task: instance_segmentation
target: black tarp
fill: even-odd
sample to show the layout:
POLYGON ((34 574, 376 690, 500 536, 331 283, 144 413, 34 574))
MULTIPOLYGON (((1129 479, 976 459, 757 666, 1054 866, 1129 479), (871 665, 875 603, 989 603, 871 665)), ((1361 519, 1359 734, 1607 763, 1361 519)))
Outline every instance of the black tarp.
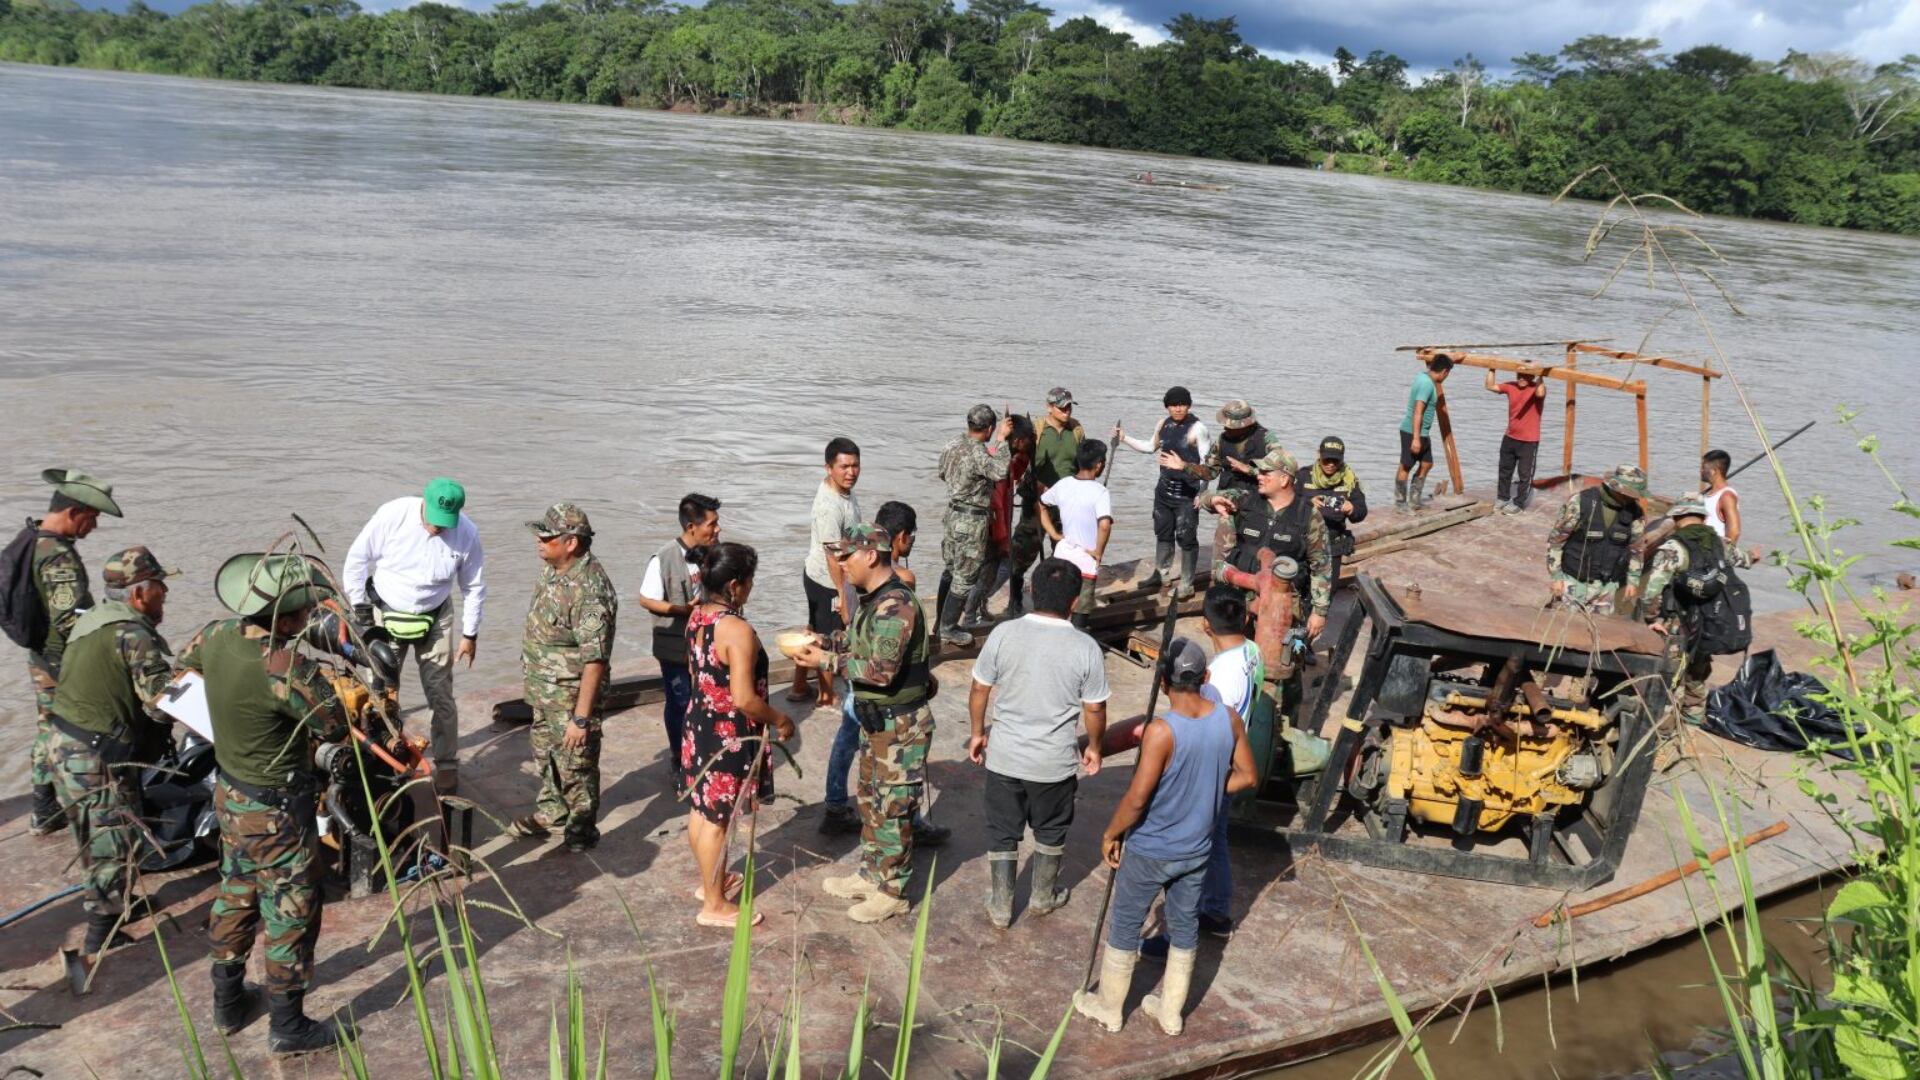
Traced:
POLYGON ((1732 681, 1709 692, 1704 730, 1747 746, 1770 751, 1804 750, 1810 740, 1825 740, 1834 755, 1850 759, 1845 728, 1838 712, 1821 700, 1829 690, 1817 676, 1783 669, 1775 652, 1770 649, 1749 655, 1732 681))

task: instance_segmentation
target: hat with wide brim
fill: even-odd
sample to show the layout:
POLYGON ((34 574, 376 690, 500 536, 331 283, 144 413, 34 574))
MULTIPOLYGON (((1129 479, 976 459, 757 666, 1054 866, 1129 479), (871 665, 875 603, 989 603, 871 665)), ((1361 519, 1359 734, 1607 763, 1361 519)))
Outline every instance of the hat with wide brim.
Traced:
POLYGON ((55 487, 57 493, 102 513, 115 517, 124 517, 121 509, 112 496, 112 485, 76 470, 62 469, 45 469, 41 474, 44 481, 55 487))
POLYGON ((243 553, 229 558, 217 571, 215 583, 216 594, 223 605, 243 617, 250 617, 275 608, 283 612, 302 611, 334 594, 324 575, 324 568, 315 560, 290 554, 243 553))

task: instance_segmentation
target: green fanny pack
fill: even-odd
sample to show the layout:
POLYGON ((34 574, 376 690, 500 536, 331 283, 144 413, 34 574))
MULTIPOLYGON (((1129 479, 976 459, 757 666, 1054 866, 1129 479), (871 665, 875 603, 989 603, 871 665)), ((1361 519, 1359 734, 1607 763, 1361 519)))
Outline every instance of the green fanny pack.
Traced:
POLYGON ((419 614, 388 610, 381 613, 381 626, 393 640, 407 642, 420 640, 430 633, 436 621, 434 614, 430 613, 419 614))

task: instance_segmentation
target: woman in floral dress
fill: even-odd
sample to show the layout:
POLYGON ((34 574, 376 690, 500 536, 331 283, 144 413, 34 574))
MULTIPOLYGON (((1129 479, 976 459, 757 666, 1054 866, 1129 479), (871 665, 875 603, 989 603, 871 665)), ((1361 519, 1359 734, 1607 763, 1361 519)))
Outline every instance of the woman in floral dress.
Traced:
POLYGON ((724 872, 728 833, 736 815, 750 813, 773 793, 770 747, 764 737, 770 726, 779 740, 794 734, 794 723, 767 700, 768 656, 741 610, 752 590, 758 556, 750 546, 728 542, 703 548, 700 563, 703 597, 688 618, 689 662, 693 686, 680 765, 690 806, 688 837, 701 872, 699 925, 732 928, 737 920, 739 875, 724 872))

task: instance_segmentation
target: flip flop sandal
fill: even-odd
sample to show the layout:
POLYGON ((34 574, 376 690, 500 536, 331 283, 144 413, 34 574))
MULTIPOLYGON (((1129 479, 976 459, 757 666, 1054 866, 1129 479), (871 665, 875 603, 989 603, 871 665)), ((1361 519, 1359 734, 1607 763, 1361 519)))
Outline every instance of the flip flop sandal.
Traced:
MULTIPOLYGON (((728 873, 724 888, 724 894, 727 900, 734 900, 738 895, 744 880, 740 873, 728 873)), ((703 903, 705 902, 704 882, 693 890, 694 899, 703 903)))
MULTIPOLYGON (((737 926, 738 915, 730 916, 717 916, 709 915, 703 912, 696 916, 696 922, 698 926, 734 930, 737 926)), ((764 919, 764 913, 756 910, 749 926, 756 926, 762 923, 764 919)))

